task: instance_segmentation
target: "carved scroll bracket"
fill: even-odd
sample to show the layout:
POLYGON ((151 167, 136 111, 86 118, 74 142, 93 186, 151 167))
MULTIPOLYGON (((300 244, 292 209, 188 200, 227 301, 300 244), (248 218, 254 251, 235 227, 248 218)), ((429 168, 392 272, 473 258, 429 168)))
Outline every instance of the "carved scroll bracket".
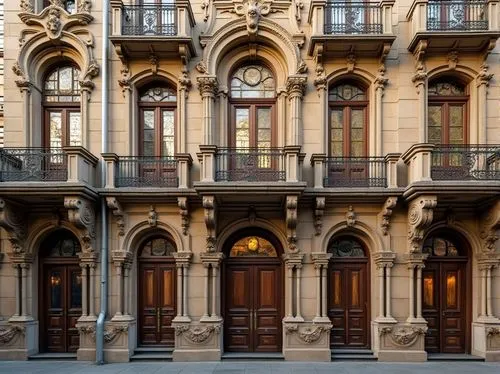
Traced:
POLYGON ((204 209, 204 218, 207 232, 206 237, 206 251, 210 253, 211 252, 215 252, 216 232, 216 223, 217 209, 215 196, 203 196, 202 205, 204 209))
POLYGON ((433 219, 433 211, 437 204, 437 196, 423 195, 411 201, 408 211, 408 248, 410 253, 416 253, 421 252, 421 247, 425 231, 431 224, 433 219))
POLYGON ((287 237, 288 247, 290 253, 297 253, 300 251, 297 247, 297 239, 296 234, 297 218, 298 200, 298 196, 286 196, 286 217, 287 237))
POLYGON ((111 209, 114 217, 115 217, 117 226, 118 228, 118 236, 122 238, 125 234, 125 218, 126 216, 123 210, 121 205, 117 199, 116 197, 106 197, 106 201, 109 209, 111 209))
POLYGON ((94 252, 96 235, 95 226, 95 220, 96 220, 94 208, 92 202, 80 197, 68 196, 64 200, 64 205, 68 212, 68 218, 71 223, 74 224, 79 231, 81 242, 82 240, 83 246, 82 251, 87 253, 94 252))
POLYGON ((415 61, 415 73, 413 77, 412 76, 412 81, 417 89, 417 93, 419 93, 421 89, 424 89, 427 78, 427 70, 425 64, 425 55, 428 44, 426 40, 421 40, 419 44, 414 53, 415 61))
POLYGON ((384 236, 388 235, 390 226, 390 218, 392 215, 393 210, 395 207, 397 203, 398 198, 396 196, 392 196, 387 198, 380 214, 381 219, 380 226, 382 232, 384 236))
POLYGON ((25 243, 27 232, 27 221, 24 212, 20 207, 0 198, 0 227, 3 227, 7 231, 8 239, 11 244, 12 256, 20 256, 26 252, 25 243))
POLYGON ((183 336, 190 342, 194 344, 202 344, 206 342, 210 337, 213 334, 219 335, 221 330, 221 324, 215 324, 204 326, 201 325, 197 326, 191 326, 188 324, 181 324, 179 325, 175 325, 175 332, 177 336, 183 336))
POLYGON ((313 214, 314 221, 315 235, 317 236, 321 235, 322 231, 323 223, 322 217, 323 218, 325 207, 325 197, 316 197, 315 202, 315 204, 313 214))
POLYGON ((494 204, 482 218, 480 225, 481 228, 480 235, 482 242, 482 246, 481 250, 485 253, 492 253, 496 251, 496 244, 498 240, 497 232, 500 228, 500 200, 494 204))
POLYGON ((188 233, 190 222, 189 204, 188 199, 187 197, 178 197, 178 201, 179 213, 181 217, 181 223, 183 235, 188 235, 188 233))
POLYGON ((328 85, 327 80, 325 69, 323 63, 323 59, 324 47, 323 43, 317 43, 314 48, 313 57, 316 64, 315 71, 315 77, 313 83, 317 90, 319 95, 322 91, 326 91, 328 85))

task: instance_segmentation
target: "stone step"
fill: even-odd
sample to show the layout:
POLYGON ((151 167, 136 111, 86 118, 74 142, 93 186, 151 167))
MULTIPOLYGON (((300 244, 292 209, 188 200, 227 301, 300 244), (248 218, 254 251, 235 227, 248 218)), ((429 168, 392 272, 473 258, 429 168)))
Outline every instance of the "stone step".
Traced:
POLYGON ((150 352, 144 352, 136 353, 130 357, 130 361, 172 361, 172 353, 170 352, 154 352, 148 351, 150 352))
POLYGON ((428 356, 428 361, 484 361, 486 360, 482 357, 476 356, 469 354, 462 354, 440 353, 429 353, 428 356))
POLYGON ((140 346, 135 349, 135 353, 149 353, 156 352, 154 353, 161 352, 170 353, 174 350, 172 347, 162 346, 150 346, 152 347, 146 346, 140 346))
POLYGON ((372 351, 368 349, 332 349, 331 360, 342 360, 365 361, 373 361, 378 359, 374 356, 372 351))
POLYGON ((35 354, 28 357, 29 360, 58 360, 56 361, 65 360, 76 360, 77 358, 77 354, 75 353, 37 353, 39 354, 35 354))
POLYGON ((275 352, 231 352, 227 353, 222 353, 222 360, 260 360, 264 361, 273 360, 284 360, 283 354, 278 352, 274 353, 275 352))

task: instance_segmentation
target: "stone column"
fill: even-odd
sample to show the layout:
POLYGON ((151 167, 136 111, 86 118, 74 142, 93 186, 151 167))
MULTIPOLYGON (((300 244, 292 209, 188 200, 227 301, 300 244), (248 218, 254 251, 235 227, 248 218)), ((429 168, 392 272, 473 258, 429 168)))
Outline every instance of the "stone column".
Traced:
POLYGON ((210 279, 209 281, 210 273, 210 264, 208 263, 204 263, 204 313, 201 319, 205 319, 210 317, 209 295, 210 279))
POLYGON ((487 316, 487 278, 486 274, 487 270, 485 269, 488 268, 484 265, 480 267, 481 275, 481 309, 480 316, 485 317, 487 316))
POLYGON ((301 271, 302 265, 296 265, 296 279, 297 277, 296 284, 296 319, 300 319, 303 320, 303 318, 301 314, 301 271))
POLYGON ((316 279, 316 290, 317 294, 316 299, 316 312, 315 319, 317 319, 321 317, 322 316, 322 312, 321 308, 322 300, 321 277, 322 273, 322 265, 320 264, 314 264, 316 279))
POLYGON ((21 298, 22 298, 20 285, 21 277, 21 273, 19 264, 15 263, 13 265, 15 277, 15 285, 16 305, 14 317, 19 317, 21 314, 21 298))
POLYGON ((327 313, 327 272, 328 268, 329 260, 333 254, 321 252, 313 252, 311 256, 313 263, 316 269, 317 285, 317 316, 314 317, 313 322, 330 322, 327 313))
POLYGON ((424 261, 428 255, 420 252, 418 253, 410 253, 407 257, 407 261, 409 272, 409 307, 410 309, 407 323, 426 324, 426 320, 422 316, 422 270, 424 267, 424 261), (415 279, 416 278, 417 283, 415 286, 415 279))
POLYGON ((124 268, 124 313, 125 315, 130 317, 132 313, 132 296, 131 298, 132 290, 132 284, 131 286, 132 280, 130 274, 130 272, 132 265, 130 262, 125 262, 123 266, 124 268))
POLYGON ((177 276, 177 316, 175 317, 181 317, 183 314, 183 310, 182 306, 183 302, 183 269, 182 264, 176 264, 177 276))
POLYGON ((383 128, 383 99, 385 86, 389 80, 384 76, 385 69, 383 63, 380 69, 379 67, 379 74, 375 80, 375 101, 376 99, 375 108, 376 113, 375 122, 375 156, 383 156, 383 144, 382 140, 383 128))
MULTIPOLYGON (((390 276, 390 269, 393 265, 396 255, 394 252, 387 251, 385 252, 378 252, 373 254, 373 259, 379 271, 378 275, 379 279, 379 315, 376 319, 377 322, 384 323, 396 323, 396 320, 391 315, 391 297, 390 276)), ((410 285, 410 289, 412 289, 413 285, 410 285)), ((409 309, 413 310, 412 305, 409 309)), ((410 275, 410 284, 412 279, 410 275)))
POLYGON ((188 309, 188 270, 192 256, 192 252, 175 252, 174 257, 176 262, 177 272, 177 315, 172 322, 190 322, 191 320, 189 316, 188 309))
POLYGON ((31 91, 30 86, 28 82, 26 82, 26 86, 20 88, 23 102, 23 113, 22 113, 24 121, 24 125, 25 143, 28 146, 34 146, 33 136, 33 132, 31 128, 31 118, 30 114, 31 91))
POLYGON ((302 119, 302 100, 306 90, 307 84, 307 77, 300 75, 293 75, 288 78, 286 87, 289 101, 290 114, 289 118, 287 144, 285 145, 301 145, 302 119))
POLYGON ((206 252, 201 254, 201 260, 205 268, 205 313, 200 320, 200 322, 208 322, 221 321, 222 319, 219 312, 220 294, 220 287, 219 272, 220 264, 224 257, 224 254, 219 252, 206 252), (212 289, 212 299, 209 301, 209 290, 212 289), (212 268, 212 275, 210 278, 210 268, 212 268))
POLYGON ((27 285, 28 269, 30 268, 30 264, 26 263, 22 263, 20 264, 21 272, 21 287, 22 291, 21 292, 22 296, 21 301, 21 316, 27 318, 29 314, 28 311, 27 305, 28 295, 28 283, 27 285))
POLYGON ((81 270, 82 274, 82 316, 83 318, 87 317, 88 313, 88 265, 85 263, 80 263, 81 270))
POLYGON ((417 292, 417 303, 416 316, 418 320, 423 320, 422 313, 422 269, 425 267, 424 264, 418 264, 416 268, 417 270, 417 286, 416 284, 417 292))
POLYGON ((215 144, 214 141, 215 117, 215 99, 218 92, 218 81, 216 76, 201 76, 197 78, 199 91, 202 98, 203 116, 202 122, 203 124, 203 144, 207 145, 211 145, 215 144))
POLYGON ((286 126, 287 128, 288 121, 286 117, 286 105, 287 93, 286 89, 282 88, 277 90, 277 113, 278 135, 278 147, 284 147, 287 143, 286 134, 287 136, 286 126))
POLYGON ((416 88, 418 101, 417 108, 418 106, 418 124, 419 132, 418 143, 425 143, 427 140, 427 73, 423 64, 424 63, 419 63, 415 74, 412 79, 413 82, 416 88))
POLYGON ((121 263, 115 263, 116 272, 116 276, 118 281, 117 296, 117 310, 115 316, 117 317, 121 317, 122 315, 123 295, 122 291, 123 289, 123 279, 122 268, 123 264, 121 263))
POLYGON ((322 312, 321 317, 324 318, 328 319, 327 312, 327 301, 328 303, 327 296, 327 286, 328 266, 324 264, 322 266, 322 312))
POLYGON ((89 297, 89 316, 93 319, 97 318, 96 317, 95 312, 95 274, 96 264, 94 263, 90 263, 92 264, 89 264, 90 271, 89 282, 89 290, 90 288, 89 297))
POLYGON ((188 264, 184 263, 182 266, 183 283, 182 284, 182 292, 183 298, 182 296, 182 301, 183 319, 187 320, 188 318, 189 320, 188 313, 188 300, 187 296, 188 286, 188 264))
POLYGON ((388 263, 390 264, 386 264, 385 270, 386 274, 386 279, 385 283, 386 287, 386 311, 385 309, 386 314, 386 318, 388 318, 393 319, 391 309, 391 300, 392 296, 391 287, 391 269, 393 265, 392 263, 388 263))
POLYGON ((227 147, 228 135, 227 130, 228 132, 228 121, 227 123, 228 115, 228 91, 227 87, 221 87, 218 93, 219 107, 219 115, 218 119, 219 131, 219 137, 218 142, 216 139, 216 144, 221 145, 219 146, 227 147))
POLYGON ((289 322, 291 321, 300 322, 304 321, 304 320, 300 313, 300 282, 299 278, 302 274, 298 267, 302 267, 302 263, 304 255, 300 253, 288 253, 283 256, 285 264, 288 270, 288 278, 286 294, 288 297, 286 316, 284 320, 289 322), (295 301, 293 291, 294 289, 294 269, 295 271, 295 301))
POLYGON ((287 281, 285 294, 289 295, 288 296, 287 308, 286 313, 287 319, 293 319, 293 293, 292 295, 293 287, 293 271, 294 265, 292 264, 287 264, 287 281))
POLYGON ((487 316, 490 317, 494 317, 493 313, 492 300, 492 284, 491 280, 492 274, 492 270, 493 266, 489 266, 487 270, 487 282, 486 286, 487 292, 486 298, 487 302, 487 316))
POLYGON ((414 272, 415 266, 412 262, 408 265, 409 273, 409 315, 407 321, 407 322, 411 322, 415 320, 415 309, 414 304, 415 300, 414 279, 415 275, 414 272))
POLYGON ((385 267, 384 264, 377 264, 378 273, 379 285, 379 317, 381 318, 385 317, 384 304, 384 280, 385 270, 384 272, 385 267))
POLYGON ((187 99, 189 90, 191 86, 191 81, 188 76, 188 72, 186 66, 183 66, 181 74, 178 79, 179 84, 178 89, 177 118, 177 122, 176 131, 178 135, 177 137, 177 153, 186 153, 186 133, 187 123, 186 116, 187 110, 186 99, 187 99))

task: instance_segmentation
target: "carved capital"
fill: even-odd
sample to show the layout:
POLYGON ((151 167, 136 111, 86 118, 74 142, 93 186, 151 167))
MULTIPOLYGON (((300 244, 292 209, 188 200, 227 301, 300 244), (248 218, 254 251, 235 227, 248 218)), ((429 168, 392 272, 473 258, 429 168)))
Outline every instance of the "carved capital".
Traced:
POLYGON ((430 225, 433 219, 433 211, 437 204, 437 196, 427 196, 423 195, 415 199, 410 203, 408 211, 408 244, 409 252, 412 253, 421 252, 421 247, 425 231, 430 225))
POLYGON ((500 199, 484 214, 480 223, 481 230, 480 235, 482 242, 482 248, 481 248, 484 253, 492 253, 496 251, 496 245, 498 238, 497 232, 500 228, 500 199))
POLYGON ((290 253, 296 253, 300 250, 297 247, 296 229, 297 223, 297 219, 298 197, 291 195, 286 197, 286 216, 287 238, 290 253))
POLYGON ((90 13, 90 11, 92 7, 92 2, 89 0, 79 0, 78 3, 78 9, 77 7, 78 13, 90 13))
POLYGON ((393 210, 397 203, 398 198, 395 196, 387 198, 385 203, 380 214, 381 214, 381 222, 380 224, 381 230, 384 236, 388 234, 390 226, 390 218, 392 214, 393 210))
POLYGON ((214 196, 203 196, 202 205, 204 209, 204 218, 207 232, 206 239, 206 248, 207 252, 215 252, 216 230, 216 200, 214 196))
POLYGON ((183 235, 188 235, 189 223, 190 225, 189 205, 188 198, 186 197, 178 197, 178 201, 179 213, 181 217, 181 223, 183 235))
POLYGON ((313 213, 314 217, 314 221, 315 235, 317 236, 321 235, 323 224, 322 218, 324 213, 325 205, 325 197, 316 197, 315 202, 314 210, 313 213))
POLYGON ((311 255, 312 262, 313 262, 316 268, 322 266, 327 267, 330 259, 333 255, 331 253, 319 252, 312 252, 311 255))
POLYGON ((94 244, 96 236, 95 227, 95 211, 92 203, 84 198, 72 196, 67 196, 64 200, 64 205, 68 212, 68 218, 71 223, 74 224, 79 231, 81 241, 83 244, 82 252, 93 252, 94 244))
POLYGON ((217 77, 213 76, 201 76, 197 78, 198 86, 200 93, 201 97, 213 97, 213 98, 217 95, 218 89, 218 82, 217 77))
POLYGON ((114 217, 115 217, 117 226, 118 228, 118 235, 120 236, 124 236, 125 234, 125 214, 119 202, 116 197, 106 197, 106 201, 109 209, 111 209, 114 217))
POLYGON ((25 243, 27 232, 27 221, 24 213, 21 208, 1 198, 0 199, 0 227, 3 227, 7 231, 8 239, 11 244, 11 256, 18 257, 16 256, 21 256, 26 252, 25 243))
POLYGON ((307 77, 303 76, 291 76, 287 78, 286 86, 286 90, 289 97, 289 98, 296 97, 302 98, 305 94, 307 86, 307 77))

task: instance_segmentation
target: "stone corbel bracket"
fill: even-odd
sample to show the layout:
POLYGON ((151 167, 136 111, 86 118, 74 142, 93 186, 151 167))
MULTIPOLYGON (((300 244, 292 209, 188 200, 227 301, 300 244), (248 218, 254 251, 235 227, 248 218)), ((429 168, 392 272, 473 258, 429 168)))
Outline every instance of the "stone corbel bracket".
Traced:
POLYGON ((388 326, 386 327, 382 327, 379 331, 380 336, 388 335, 393 343, 398 346, 404 347, 408 347, 413 345, 421 335, 425 335, 427 331, 427 327, 425 326, 420 327, 410 326, 388 326))
POLYGON ((316 64, 315 71, 315 77, 313 83, 317 90, 319 95, 322 90, 326 90, 328 85, 327 78, 325 70, 323 63, 324 45, 323 43, 316 43, 313 53, 313 58, 316 64))
POLYGON ((325 207, 325 197, 316 197, 315 202, 313 214, 314 221, 315 235, 317 236, 321 235, 322 231, 323 223, 322 217, 323 218, 325 207))
POLYGON ((216 235, 217 217, 217 209, 216 200, 215 196, 203 196, 202 205, 204 209, 204 218, 207 232, 206 237, 206 252, 215 252, 216 235))
POLYGON ((183 336, 190 342, 194 344, 203 344, 209 339, 212 334, 216 334, 219 335, 221 330, 221 324, 215 324, 204 326, 191 326, 188 324, 181 324, 175 326, 175 332, 177 336, 183 336))
POLYGON ((15 325, 10 325, 12 326, 0 327, 0 346, 9 344, 15 337, 20 335, 24 336, 25 332, 25 327, 23 327, 15 325))
POLYGON ((323 333, 330 331, 333 326, 330 324, 315 325, 311 326, 307 326, 303 328, 299 328, 299 324, 284 324, 286 335, 292 334, 296 334, 299 339, 303 342, 307 344, 313 344, 317 342, 321 337, 323 333))
POLYGON ((481 228, 480 232, 480 236, 482 241, 482 248, 481 248, 484 253, 492 253, 496 251, 496 244, 498 240, 497 232, 500 228, 500 201, 497 201, 482 218, 480 226, 481 228))
POLYGON ((410 253, 414 253, 421 252, 421 246, 426 229, 431 225, 433 218, 433 211, 437 204, 437 196, 423 195, 410 202, 408 210, 408 249, 410 253))
POLYGON ((19 255, 25 252, 25 242, 28 230, 27 229, 27 221, 22 210, 17 206, 1 198, 0 199, 0 227, 2 227, 8 232, 8 239, 11 244, 12 251, 12 255, 19 255))
POLYGON ((69 196, 64 198, 64 205, 68 212, 68 219, 79 231, 81 240, 83 244, 82 252, 94 252, 96 235, 95 228, 95 220, 96 220, 94 208, 92 203, 86 199, 79 197, 69 196))
POLYGON ((117 199, 116 197, 106 197, 106 201, 109 209, 111 209, 112 213, 116 220, 116 222, 118 229, 118 236, 122 238, 125 234, 125 218, 126 216, 120 203, 117 199))
POLYGON ((189 203, 187 197, 178 197, 178 202, 179 212, 181 219, 182 232, 184 236, 188 235, 190 220, 189 203))
POLYGON ((381 219, 380 226, 382 233, 384 236, 388 235, 390 226, 390 217, 392 216, 393 210, 396 206, 398 198, 394 196, 387 198, 380 214, 381 219))
POLYGON ((286 196, 286 217, 287 239, 290 253, 298 253, 296 232, 297 220, 298 196, 286 196))

